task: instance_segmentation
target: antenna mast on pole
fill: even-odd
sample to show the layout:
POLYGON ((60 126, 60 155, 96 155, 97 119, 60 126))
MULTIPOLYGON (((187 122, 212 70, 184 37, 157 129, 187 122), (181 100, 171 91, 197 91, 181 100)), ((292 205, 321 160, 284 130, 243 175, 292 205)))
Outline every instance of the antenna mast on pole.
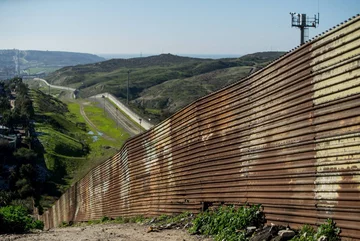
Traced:
POLYGON ((291 25, 292 27, 296 27, 300 29, 300 43, 301 45, 305 43, 305 37, 309 37, 307 36, 305 36, 305 34, 308 30, 308 28, 312 27, 316 28, 319 23, 319 12, 317 16, 316 17, 316 13, 313 18, 306 17, 306 14, 298 14, 294 12, 290 12, 292 23, 291 21, 291 25))

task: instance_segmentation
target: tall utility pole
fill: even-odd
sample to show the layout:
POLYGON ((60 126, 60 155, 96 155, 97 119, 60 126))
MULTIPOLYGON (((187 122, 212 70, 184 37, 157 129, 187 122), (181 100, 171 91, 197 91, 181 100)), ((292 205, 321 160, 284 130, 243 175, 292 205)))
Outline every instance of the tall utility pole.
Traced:
POLYGON ((129 70, 126 72, 128 73, 127 86, 127 105, 129 105, 129 76, 131 71, 129 70))
POLYGON ((317 16, 315 14, 313 18, 306 17, 306 14, 298 14, 294 12, 290 12, 290 13, 292 20, 291 24, 292 27, 296 27, 300 29, 300 43, 301 45, 305 43, 305 31, 309 31, 308 30, 309 27, 313 27, 316 28, 316 27, 319 23, 319 12, 317 16))
POLYGON ((118 107, 116 107, 116 120, 117 130, 118 128, 118 107))
POLYGON ((104 108, 104 116, 106 116, 106 111, 105 113, 106 108, 105 101, 105 97, 106 96, 102 95, 104 108))

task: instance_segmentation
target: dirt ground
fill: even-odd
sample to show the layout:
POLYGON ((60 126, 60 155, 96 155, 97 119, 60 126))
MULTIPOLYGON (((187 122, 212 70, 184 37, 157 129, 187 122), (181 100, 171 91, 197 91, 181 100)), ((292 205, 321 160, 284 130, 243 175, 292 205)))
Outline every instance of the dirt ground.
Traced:
POLYGON ((177 229, 162 230, 158 232, 147 232, 149 226, 136 224, 131 224, 101 224, 88 226, 60 228, 28 234, 14 235, 0 235, 0 240, 5 241, 14 241, 12 240, 21 241, 71 241, 114 241, 213 241, 213 239, 202 236, 190 235, 187 231, 182 229, 176 230, 177 229))

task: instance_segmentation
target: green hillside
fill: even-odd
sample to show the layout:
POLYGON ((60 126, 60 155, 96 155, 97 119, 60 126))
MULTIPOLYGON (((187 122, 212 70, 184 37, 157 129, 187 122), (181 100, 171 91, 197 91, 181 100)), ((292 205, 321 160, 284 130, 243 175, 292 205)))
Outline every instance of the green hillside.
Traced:
POLYGON ((105 59, 96 55, 85 53, 68 52, 58 51, 49 51, 27 50, 20 50, 19 53, 20 60, 23 61, 24 64, 34 62, 42 63, 48 66, 65 66, 83 64, 98 62, 106 60, 105 59))
POLYGON ((51 180, 61 192, 67 188, 73 181, 78 179, 93 167, 115 153, 123 144, 129 136, 125 131, 117 127, 116 123, 111 119, 103 115, 103 110, 92 103, 88 102, 75 102, 65 103, 38 90, 32 89, 30 93, 32 98, 35 111, 35 128, 37 136, 43 147, 44 159, 47 168, 51 173, 51 180), (95 129, 86 122, 80 112, 81 105, 85 106, 84 111, 90 120, 99 128, 95 129))
POLYGON ((88 97, 100 93, 107 92, 111 93, 121 99, 126 99, 128 71, 130 70, 130 92, 129 97, 131 101, 133 108, 141 114, 152 119, 156 122, 160 121, 170 114, 187 104, 202 96, 233 82, 247 75, 252 70, 259 69, 274 59, 282 55, 284 52, 262 52, 243 56, 239 58, 219 59, 204 59, 176 56, 177 55, 165 54, 141 58, 123 59, 114 59, 98 63, 66 67, 56 71, 47 77, 48 81, 56 85, 62 85, 74 87, 80 89, 80 97, 88 97))
POLYGON ((248 66, 242 66, 238 67, 234 67, 218 70, 184 79, 173 79, 147 89, 142 92, 140 97, 132 101, 134 107, 139 113, 144 115, 153 120, 160 121, 169 116, 178 110, 199 98, 219 89, 224 86, 234 82, 249 74, 249 71, 253 68, 248 66))

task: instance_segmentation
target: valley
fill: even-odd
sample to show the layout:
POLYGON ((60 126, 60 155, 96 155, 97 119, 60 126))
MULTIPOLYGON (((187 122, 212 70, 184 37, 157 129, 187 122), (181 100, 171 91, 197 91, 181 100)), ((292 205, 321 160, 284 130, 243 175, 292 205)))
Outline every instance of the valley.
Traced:
POLYGON ((145 119, 151 119, 152 124, 157 124, 185 106, 199 98, 206 95, 227 85, 237 82, 250 73, 260 69, 267 64, 285 53, 283 52, 260 52, 243 56, 238 58, 216 59, 205 59, 185 57, 169 54, 164 54, 153 56, 139 58, 125 59, 113 59, 94 64, 81 65, 65 67, 54 72, 47 76, 46 79, 50 84, 65 86, 78 89, 80 97, 85 98, 101 93, 108 92, 116 97, 122 102, 126 102, 127 96, 127 85, 129 80, 129 103, 131 108, 145 119))
POLYGON ((50 74, 46 78, 51 84, 39 78, 22 80, 29 88, 29 94, 34 110, 33 122, 34 140, 38 142, 38 154, 43 162, 47 178, 37 202, 41 209, 50 207, 53 202, 67 189, 75 182, 79 180, 92 169, 119 151, 126 140, 141 133, 183 107, 200 97, 234 82, 254 71, 282 53, 258 53, 237 59, 223 59, 219 60, 190 58, 171 55, 170 54, 125 60, 117 59, 86 65, 80 65, 65 67, 50 74), (127 93, 126 85, 129 76, 129 105, 125 105, 127 93))

